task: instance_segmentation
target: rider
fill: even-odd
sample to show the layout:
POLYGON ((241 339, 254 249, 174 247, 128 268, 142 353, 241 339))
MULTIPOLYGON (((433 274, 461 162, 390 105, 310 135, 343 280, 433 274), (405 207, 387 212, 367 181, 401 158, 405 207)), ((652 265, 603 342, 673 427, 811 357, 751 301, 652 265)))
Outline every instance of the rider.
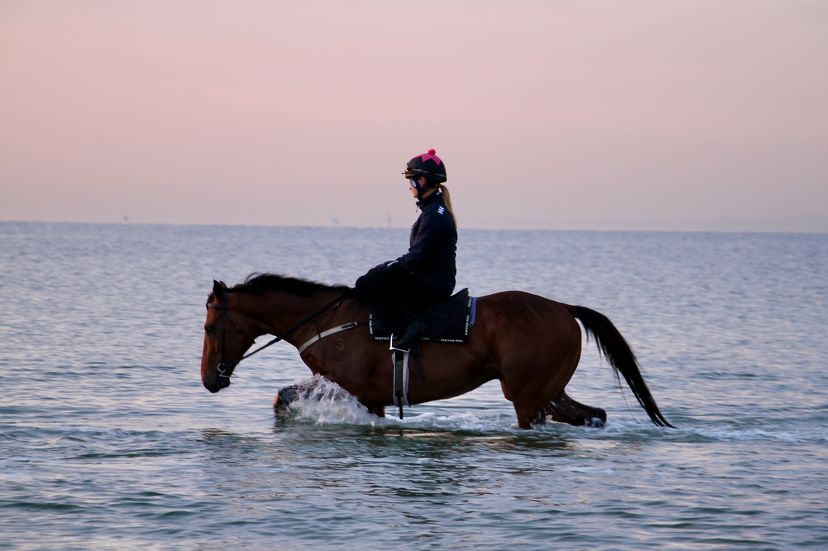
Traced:
POLYGON ((392 325, 392 348, 408 350, 413 342, 427 330, 427 325, 416 316, 427 307, 445 300, 451 296, 455 285, 457 231, 448 190, 443 183, 447 180, 445 165, 432 148, 426 153, 416 156, 408 162, 404 174, 410 185, 410 192, 421 212, 411 229, 409 251, 395 260, 383 263, 373 268, 357 280, 355 286, 358 293, 381 310, 392 325))

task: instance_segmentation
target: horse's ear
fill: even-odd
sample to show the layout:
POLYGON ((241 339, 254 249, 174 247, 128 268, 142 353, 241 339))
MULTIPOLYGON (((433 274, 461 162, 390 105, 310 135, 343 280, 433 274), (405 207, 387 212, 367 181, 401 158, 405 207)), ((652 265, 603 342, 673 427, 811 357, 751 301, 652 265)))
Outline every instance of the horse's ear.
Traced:
POLYGON ((214 296, 218 299, 222 298, 227 287, 225 283, 214 280, 213 292, 214 296))

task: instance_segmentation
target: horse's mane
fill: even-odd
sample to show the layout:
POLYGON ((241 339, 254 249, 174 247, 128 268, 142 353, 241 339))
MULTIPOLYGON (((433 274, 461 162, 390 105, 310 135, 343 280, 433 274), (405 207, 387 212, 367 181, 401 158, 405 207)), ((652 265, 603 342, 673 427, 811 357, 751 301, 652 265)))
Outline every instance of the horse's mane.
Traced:
POLYGON ((307 297, 312 296, 315 292, 328 291, 336 291, 347 295, 353 292, 353 288, 342 285, 328 285, 312 281, 267 273, 253 273, 248 276, 244 282, 234 286, 228 291, 255 294, 262 294, 268 291, 276 291, 285 292, 307 297))

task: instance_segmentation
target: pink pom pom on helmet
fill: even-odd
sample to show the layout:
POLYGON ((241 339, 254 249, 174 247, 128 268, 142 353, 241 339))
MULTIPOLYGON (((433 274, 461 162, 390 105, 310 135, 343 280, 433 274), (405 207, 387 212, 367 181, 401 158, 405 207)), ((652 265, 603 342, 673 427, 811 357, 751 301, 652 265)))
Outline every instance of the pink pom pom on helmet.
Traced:
POLYGON ((437 184, 445 182, 447 179, 446 171, 444 162, 436 155, 436 150, 432 148, 425 153, 412 158, 407 164, 405 173, 406 177, 426 176, 430 182, 437 184))

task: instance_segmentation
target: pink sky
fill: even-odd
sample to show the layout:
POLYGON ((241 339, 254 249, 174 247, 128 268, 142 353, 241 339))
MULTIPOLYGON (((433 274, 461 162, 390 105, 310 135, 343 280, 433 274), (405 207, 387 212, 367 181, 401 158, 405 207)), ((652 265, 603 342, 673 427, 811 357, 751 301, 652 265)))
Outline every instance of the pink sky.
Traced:
POLYGON ((408 226, 416 215, 400 173, 407 159, 432 147, 445 160, 460 227, 627 229, 743 229, 828 231, 828 3, 820 1, 496 1, 418 2, 360 1, 248 2, 29 1, 3 0, 0 9, 0 220, 33 220, 162 223, 215 223, 285 225, 408 226))

